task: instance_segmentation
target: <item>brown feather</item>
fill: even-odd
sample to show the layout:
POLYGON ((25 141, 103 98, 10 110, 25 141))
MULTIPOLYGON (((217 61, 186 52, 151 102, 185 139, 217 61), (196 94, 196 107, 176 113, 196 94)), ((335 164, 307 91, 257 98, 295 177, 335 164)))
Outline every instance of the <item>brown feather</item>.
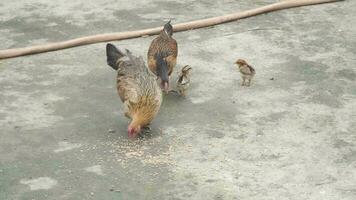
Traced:
POLYGON ((156 76, 157 74, 157 68, 156 61, 154 57, 155 56, 148 56, 148 66, 152 73, 153 72, 156 76))
POLYGON ((176 57, 175 57, 172 55, 171 55, 167 57, 166 60, 168 64, 168 71, 169 77, 173 71, 174 68, 176 64, 176 57))

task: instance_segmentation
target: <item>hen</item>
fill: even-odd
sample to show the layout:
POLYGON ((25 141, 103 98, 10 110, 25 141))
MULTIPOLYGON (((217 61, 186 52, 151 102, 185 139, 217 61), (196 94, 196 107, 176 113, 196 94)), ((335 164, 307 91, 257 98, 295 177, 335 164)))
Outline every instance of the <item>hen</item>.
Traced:
POLYGON ((176 64, 176 60, 178 52, 178 48, 176 40, 172 37, 173 33, 173 28, 169 20, 169 22, 165 24, 163 29, 158 37, 155 38, 151 43, 147 55, 148 65, 149 69, 161 80, 160 87, 167 93, 169 90, 169 78, 176 64))
POLYGON ((106 46, 107 64, 117 71, 117 91, 120 98, 124 105, 124 115, 132 120, 131 121, 128 127, 128 137, 135 137, 140 133, 141 129, 147 127, 157 114, 160 108, 162 100, 162 92, 156 82, 155 77, 148 69, 145 65, 142 57, 134 57, 130 51, 126 49, 126 54, 123 53, 112 44, 107 44, 106 46))

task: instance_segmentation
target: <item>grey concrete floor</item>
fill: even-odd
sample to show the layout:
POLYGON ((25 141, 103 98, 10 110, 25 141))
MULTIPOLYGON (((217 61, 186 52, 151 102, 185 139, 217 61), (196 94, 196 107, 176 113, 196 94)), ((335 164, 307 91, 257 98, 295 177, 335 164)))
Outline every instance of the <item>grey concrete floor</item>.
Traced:
MULTIPOLYGON (((187 64, 193 67, 192 86, 186 99, 175 96, 166 96, 159 114, 152 125, 152 134, 135 141, 128 141, 126 130, 128 120, 121 114, 121 104, 115 90, 115 73, 106 64, 104 43, 37 55, 0 61, 0 199, 4 200, 125 199, 224 199, 258 200, 277 199, 356 200, 356 1, 349 0, 343 2, 285 10, 213 27, 174 34, 179 46, 179 53, 177 69, 187 64), (239 86, 241 79, 233 63, 237 58, 244 58, 256 68, 257 74, 250 88, 239 86)), ((231 0, 215 1, 171 0, 167 1, 81 0, 50 1, 46 0, 1 0, 0 5, 0 49, 19 47, 58 41, 93 34, 131 30, 158 26, 170 19, 176 23, 241 11, 275 2, 271 0, 231 0)), ((154 37, 113 42, 120 47, 129 49, 137 55, 146 55, 149 43, 154 37)))

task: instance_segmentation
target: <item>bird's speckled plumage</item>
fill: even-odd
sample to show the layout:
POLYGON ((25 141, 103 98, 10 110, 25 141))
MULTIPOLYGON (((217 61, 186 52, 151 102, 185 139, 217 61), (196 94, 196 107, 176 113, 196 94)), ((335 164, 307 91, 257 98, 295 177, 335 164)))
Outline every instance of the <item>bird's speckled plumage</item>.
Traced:
POLYGON ((154 119, 160 108, 162 100, 162 94, 161 90, 157 84, 155 79, 155 75, 151 73, 147 67, 146 67, 142 57, 134 57, 130 51, 126 50, 126 54, 123 53, 114 46, 110 44, 107 45, 108 64, 117 70, 117 92, 125 106, 124 111, 126 117, 132 119, 129 128, 136 128, 139 130, 150 123, 154 119), (110 53, 116 50, 116 55, 114 52, 114 57, 110 57, 110 53), (109 61, 109 56, 111 60, 116 60, 115 63, 109 61))

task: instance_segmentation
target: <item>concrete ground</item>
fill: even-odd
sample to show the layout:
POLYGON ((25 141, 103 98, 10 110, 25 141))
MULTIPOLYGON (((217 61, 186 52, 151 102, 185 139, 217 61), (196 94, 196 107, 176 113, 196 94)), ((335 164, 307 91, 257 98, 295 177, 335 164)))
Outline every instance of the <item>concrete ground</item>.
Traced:
MULTIPOLYGON (((150 199, 272 200, 277 199, 356 200, 356 1, 348 0, 343 2, 280 11, 209 28, 174 34, 179 46, 178 69, 189 63, 193 69, 191 89, 186 99, 171 95, 165 97, 159 115, 152 124, 152 134, 135 141, 128 141, 126 130, 128 121, 121 112, 121 104, 115 90, 115 72, 106 65, 105 48, 104 43, 48 53, 0 61, 0 200, 129 199, 133 200, 150 199), (250 88, 240 86, 240 77, 233 63, 237 58, 244 58, 256 68, 257 74, 250 88)), ((64 40, 92 34, 140 29, 162 25, 169 19, 176 23, 236 12, 265 5, 276 1, 268 0, 179 1, 143 0, 132 1, 116 0, 67 0, 59 1, 37 0, 1 0, 0 5, 0 49, 20 47, 64 40)), ((146 55, 149 43, 154 37, 113 42, 121 48, 128 48, 137 55, 146 55)))

